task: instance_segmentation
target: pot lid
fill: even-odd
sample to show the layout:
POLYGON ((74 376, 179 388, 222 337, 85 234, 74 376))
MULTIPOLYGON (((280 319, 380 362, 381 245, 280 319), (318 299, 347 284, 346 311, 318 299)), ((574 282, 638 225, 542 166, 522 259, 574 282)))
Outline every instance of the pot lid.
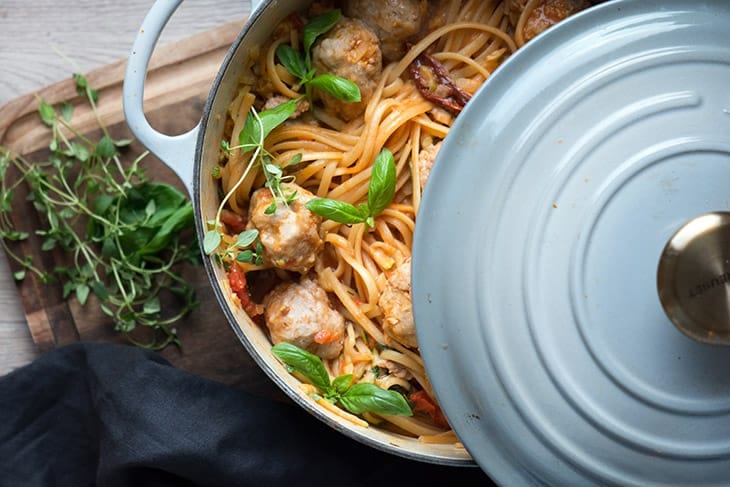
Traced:
MULTIPOLYGON (((730 208, 730 2, 682 0, 617 0, 594 7, 545 32, 511 57, 485 84, 461 114, 441 150, 428 183, 418 217, 413 260, 413 301, 421 350, 439 400, 454 429, 478 464, 497 482, 506 485, 577 485, 726 484, 730 478, 730 348, 695 341, 674 327, 660 301, 656 278, 662 254, 676 232, 697 217, 730 208)), ((708 253, 708 273, 677 284, 688 292, 728 294, 730 258, 708 253)))

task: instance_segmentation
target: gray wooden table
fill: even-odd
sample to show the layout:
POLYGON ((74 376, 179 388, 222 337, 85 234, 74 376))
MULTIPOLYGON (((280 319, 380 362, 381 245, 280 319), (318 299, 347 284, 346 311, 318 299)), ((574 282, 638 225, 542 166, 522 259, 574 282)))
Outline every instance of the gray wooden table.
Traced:
MULTIPOLYGON (((73 0, 69 3, 46 0, 1 0, 0 5, 0 105, 24 94, 69 77, 75 71, 86 72, 127 56, 138 28, 154 0, 73 0)), ((38 356, 30 335, 4 253, 0 250, 0 376, 31 361, 38 356)), ((250 0, 187 0, 178 10, 164 31, 160 43, 167 43, 212 28, 228 21, 246 16, 250 10, 250 0)))

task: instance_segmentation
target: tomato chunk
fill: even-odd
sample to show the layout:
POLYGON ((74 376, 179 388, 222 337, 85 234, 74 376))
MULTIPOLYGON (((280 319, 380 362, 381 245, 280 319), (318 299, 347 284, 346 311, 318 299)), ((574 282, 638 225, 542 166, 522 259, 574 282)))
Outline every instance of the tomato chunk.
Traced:
POLYGON ((408 399, 415 404, 413 410, 415 412, 421 412, 429 415, 435 425, 444 428, 450 428, 450 427, 443 413, 438 405, 427 395, 425 391, 421 390, 414 393, 410 394, 408 399))
POLYGON ((228 273, 228 279, 231 290, 234 292, 239 299, 241 306, 250 317, 254 318, 262 314, 261 307, 251 300, 248 290, 247 282, 245 274, 238 266, 234 264, 231 267, 228 273))
POLYGON ((334 342, 340 338, 340 334, 339 334, 333 330, 329 329, 323 329, 316 332, 313 338, 316 343, 323 345, 329 344, 334 342))
POLYGON ((245 231, 247 223, 246 218, 239 214, 227 209, 223 209, 221 213, 221 220, 228 228, 233 234, 238 234, 245 231))

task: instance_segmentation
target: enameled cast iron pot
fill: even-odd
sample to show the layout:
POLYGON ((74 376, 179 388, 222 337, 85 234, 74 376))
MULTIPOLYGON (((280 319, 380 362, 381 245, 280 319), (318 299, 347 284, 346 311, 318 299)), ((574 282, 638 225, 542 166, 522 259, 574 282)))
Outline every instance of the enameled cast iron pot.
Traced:
MULTIPOLYGON (((130 128, 139 141, 177 173, 189 191, 194 205, 198 237, 202 243, 205 230, 205 222, 211 219, 219 204, 217 184, 210 175, 218 158, 219 146, 223 133, 227 107, 238 90, 240 76, 251 48, 264 43, 276 25, 288 15, 307 6, 311 0, 253 0, 252 13, 227 55, 214 82, 200 123, 189 132, 178 136, 170 136, 159 133, 149 125, 143 111, 144 82, 148 63, 160 33, 182 0, 158 0, 147 15, 140 29, 129 59, 124 86, 124 111, 130 128)), ((261 328, 253 323, 245 313, 231 301, 230 294, 222 284, 227 279, 225 273, 207 257, 204 264, 215 294, 231 326, 248 352, 273 381, 290 397, 303 408, 335 429, 359 441, 379 449, 411 459, 433 463, 458 466, 475 465, 466 450, 449 445, 424 444, 415 439, 392 433, 373 427, 365 428, 350 423, 326 411, 300 390, 299 383, 270 352, 271 343, 261 328)))
MULTIPOLYGON (((435 390, 454 429, 479 464, 499 485, 728 485, 730 461, 730 357, 726 349, 675 329, 677 316, 704 318, 713 328, 727 334, 730 303, 726 277, 730 271, 730 225, 727 181, 730 176, 730 30, 730 7, 726 0, 612 0, 572 16, 511 56, 468 103, 439 152, 439 159, 459 164, 435 164, 422 205, 414 239, 412 293, 421 351, 435 390), (468 206, 462 200, 438 195, 469 195, 468 206)), ((187 134, 170 138, 152 130, 141 111, 145 68, 161 28, 182 0, 158 0, 145 21, 129 63, 124 95, 127 119, 135 135, 183 178, 193 197, 200 238, 218 203, 216 185, 210 174, 217 157, 226 112, 251 47, 263 43, 275 25, 287 15, 304 7, 309 0, 276 0, 259 3, 230 52, 214 84, 200 125, 187 134)), ((208 260, 205 265, 220 304, 244 346, 272 379, 301 406, 331 426, 364 443, 411 459, 453 465, 473 465, 468 451, 445 445, 429 445, 375 428, 358 428, 320 409, 297 389, 298 383, 270 353, 269 339, 230 300, 222 284, 226 276, 208 260)))

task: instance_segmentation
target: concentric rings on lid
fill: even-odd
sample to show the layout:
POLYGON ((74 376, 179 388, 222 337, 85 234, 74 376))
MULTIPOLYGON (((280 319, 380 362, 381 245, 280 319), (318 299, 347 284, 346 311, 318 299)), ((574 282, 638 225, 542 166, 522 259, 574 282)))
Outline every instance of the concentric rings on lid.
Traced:
POLYGON ((439 400, 456 431, 476 461, 499 483, 574 485, 720 484, 730 479, 730 348, 712 346, 689 339, 673 326, 661 306, 656 284, 658 260, 668 240, 684 223, 701 214, 730 209, 730 3, 719 1, 697 2, 686 0, 655 2, 619 0, 590 9, 547 31, 509 59, 488 81, 463 112, 440 152, 421 207, 414 251, 413 300, 421 348, 439 400))

